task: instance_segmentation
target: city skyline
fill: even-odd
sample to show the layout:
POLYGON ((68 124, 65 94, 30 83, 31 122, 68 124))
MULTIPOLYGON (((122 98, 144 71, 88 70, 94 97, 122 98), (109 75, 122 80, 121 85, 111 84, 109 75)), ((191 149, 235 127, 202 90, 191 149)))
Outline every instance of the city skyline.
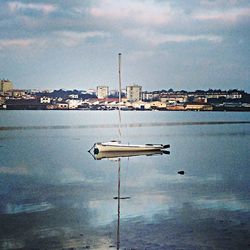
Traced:
POLYGON ((12 80, 16 88, 33 89, 86 89, 99 85, 109 85, 111 89, 116 89, 118 81, 118 53, 122 52, 122 81, 124 86, 135 83, 143 86, 146 90, 165 89, 171 88, 181 90, 210 89, 242 89, 249 92, 250 88, 249 80, 250 62, 249 42, 250 34, 249 26, 250 22, 250 1, 223 0, 213 1, 206 0, 196 1, 163 1, 159 0, 131 1, 113 1, 109 0, 87 1, 72 0, 68 1, 43 0, 39 1, 9 1, 3 0, 0 4, 0 79, 5 78, 12 80))

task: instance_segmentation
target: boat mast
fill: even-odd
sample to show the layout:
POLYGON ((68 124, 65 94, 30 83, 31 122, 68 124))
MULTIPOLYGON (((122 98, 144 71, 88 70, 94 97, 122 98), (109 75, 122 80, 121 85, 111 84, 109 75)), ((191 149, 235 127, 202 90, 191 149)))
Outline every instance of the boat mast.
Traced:
POLYGON ((119 70, 118 68, 119 78, 119 102, 118 106, 119 118, 119 128, 118 126, 119 134, 119 139, 121 139, 121 114, 120 110, 121 96, 121 90, 122 92, 121 87, 121 53, 119 53, 118 56, 118 62, 119 70))
POLYGON ((118 54, 119 60, 119 104, 121 101, 121 90, 122 92, 121 87, 121 53, 118 54))

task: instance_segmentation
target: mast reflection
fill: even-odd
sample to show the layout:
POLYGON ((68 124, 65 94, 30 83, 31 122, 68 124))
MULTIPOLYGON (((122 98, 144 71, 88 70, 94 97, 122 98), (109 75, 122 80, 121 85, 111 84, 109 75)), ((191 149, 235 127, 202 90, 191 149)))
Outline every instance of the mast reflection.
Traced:
POLYGON ((93 157, 96 160, 106 160, 104 159, 112 160, 117 162, 118 168, 117 196, 112 198, 116 200, 117 200, 117 220, 116 241, 116 249, 119 250, 120 248, 120 224, 121 204, 121 200, 127 200, 131 198, 132 197, 127 196, 121 197, 121 190, 120 192, 121 184, 121 158, 126 157, 126 158, 138 156, 153 156, 157 155, 170 154, 170 152, 168 151, 160 151, 156 150, 158 151, 148 151, 132 152, 134 151, 128 152, 99 152, 98 154, 94 154, 90 152, 89 152, 93 157))

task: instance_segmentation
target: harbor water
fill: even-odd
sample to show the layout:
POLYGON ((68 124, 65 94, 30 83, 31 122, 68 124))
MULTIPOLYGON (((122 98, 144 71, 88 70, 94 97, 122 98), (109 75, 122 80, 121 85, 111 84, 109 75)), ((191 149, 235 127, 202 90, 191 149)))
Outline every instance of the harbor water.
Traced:
POLYGON ((122 141, 136 144, 153 143, 170 144, 170 154, 143 155, 121 158, 96 160, 88 151, 95 142, 102 142, 119 138, 117 123, 118 119, 118 111, 0 111, 0 249, 220 249, 250 249, 250 112, 182 112, 122 111, 122 141), (125 198, 119 200, 120 204, 118 214, 118 177, 120 177, 120 196, 125 198), (120 173, 117 171, 120 163, 120 173))

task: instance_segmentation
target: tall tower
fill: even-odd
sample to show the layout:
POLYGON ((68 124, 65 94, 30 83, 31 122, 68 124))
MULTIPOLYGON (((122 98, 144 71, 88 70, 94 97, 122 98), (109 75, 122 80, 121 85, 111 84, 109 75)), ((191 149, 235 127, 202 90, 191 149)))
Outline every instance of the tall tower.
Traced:
POLYGON ((133 102, 139 101, 142 100, 142 86, 137 85, 133 85, 131 86, 127 86, 126 89, 127 97, 128 101, 133 102))
POLYGON ((109 91, 109 87, 107 86, 97 86, 97 95, 98 99, 103 99, 108 97, 109 91))
POLYGON ((13 83, 9 80, 0 80, 0 91, 2 92, 6 92, 13 89, 13 83))

